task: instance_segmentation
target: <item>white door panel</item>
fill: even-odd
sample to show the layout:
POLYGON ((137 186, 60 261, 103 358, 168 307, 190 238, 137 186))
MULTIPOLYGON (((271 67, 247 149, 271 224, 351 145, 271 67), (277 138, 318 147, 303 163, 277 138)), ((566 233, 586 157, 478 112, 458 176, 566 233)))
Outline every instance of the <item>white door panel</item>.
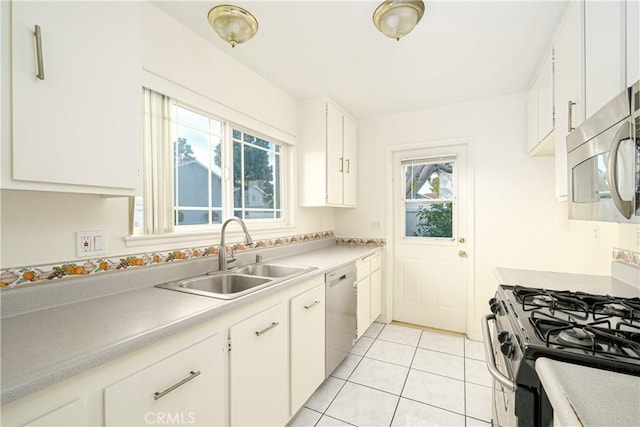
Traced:
POLYGON ((466 333, 467 283, 467 265, 469 261, 469 237, 467 233, 468 203, 466 145, 454 145, 444 147, 398 152, 393 155, 394 191, 394 245, 394 305, 393 316, 395 320, 435 328, 466 333), (447 206, 446 214, 428 215, 438 207, 447 206), (442 218, 449 218, 449 227, 429 226, 429 221, 434 224, 445 223, 442 218), (440 170, 432 165, 445 165, 440 170), (428 168, 420 167, 428 164, 428 168))

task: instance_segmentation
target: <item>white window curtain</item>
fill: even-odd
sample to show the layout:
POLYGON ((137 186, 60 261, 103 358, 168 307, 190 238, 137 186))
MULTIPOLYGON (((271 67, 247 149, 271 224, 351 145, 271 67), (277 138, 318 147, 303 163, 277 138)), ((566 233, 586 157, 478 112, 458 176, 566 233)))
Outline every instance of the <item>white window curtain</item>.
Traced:
POLYGON ((144 210, 143 231, 145 235, 153 235, 169 233, 173 232, 173 183, 172 146, 173 125, 172 124, 170 99, 162 94, 143 88, 144 112, 143 139, 143 198, 144 210))

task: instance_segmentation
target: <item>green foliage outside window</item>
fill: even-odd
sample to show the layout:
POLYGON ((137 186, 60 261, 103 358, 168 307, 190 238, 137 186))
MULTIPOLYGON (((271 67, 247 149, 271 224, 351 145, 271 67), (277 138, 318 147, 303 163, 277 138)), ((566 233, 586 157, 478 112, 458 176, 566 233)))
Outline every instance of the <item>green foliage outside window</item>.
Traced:
POLYGON ((437 204, 432 204, 419 207, 416 212, 418 235, 421 237, 452 237, 452 203, 439 203, 437 204))

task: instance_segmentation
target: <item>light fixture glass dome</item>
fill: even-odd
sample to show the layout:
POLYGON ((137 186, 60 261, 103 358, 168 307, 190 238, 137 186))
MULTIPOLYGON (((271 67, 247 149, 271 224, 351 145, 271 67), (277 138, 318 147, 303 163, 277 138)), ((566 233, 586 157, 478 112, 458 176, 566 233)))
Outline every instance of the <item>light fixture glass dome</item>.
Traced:
POLYGON ((385 0, 375 11, 373 15, 373 21, 375 26, 385 35, 398 40, 406 35, 413 30, 424 14, 425 8, 424 4, 422 0, 385 0))
POLYGON ((211 9, 208 14, 208 20, 211 26, 223 40, 227 41, 233 47, 250 39, 257 33, 258 27, 258 23, 255 17, 251 13, 244 9, 236 6, 228 5, 220 5, 211 9))

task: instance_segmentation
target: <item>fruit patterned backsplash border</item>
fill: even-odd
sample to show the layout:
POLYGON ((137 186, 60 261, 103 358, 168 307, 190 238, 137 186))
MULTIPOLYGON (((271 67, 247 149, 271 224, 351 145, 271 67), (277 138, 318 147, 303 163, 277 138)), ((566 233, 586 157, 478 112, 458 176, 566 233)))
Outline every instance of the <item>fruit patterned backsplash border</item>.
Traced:
POLYGON ((370 246, 384 246, 386 243, 386 239, 378 238, 336 238, 336 243, 340 245, 349 245, 370 246))
POLYGON ((640 267, 640 252, 635 252, 631 250, 617 248, 613 248, 613 260, 640 267))
MULTIPOLYGON (((218 248, 214 246, 180 249, 161 252, 151 252, 132 255, 107 257, 70 261, 62 264, 30 266, 5 269, 0 274, 0 288, 7 289, 34 284, 46 284, 54 280, 86 277, 92 274, 97 274, 131 268, 146 267, 176 261, 194 259, 218 254, 218 248)), ((336 238, 333 231, 323 231, 255 241, 252 245, 245 245, 240 243, 227 246, 237 252, 255 249, 275 247, 328 238, 335 238, 338 244, 369 245, 384 245, 384 239, 336 238)))

